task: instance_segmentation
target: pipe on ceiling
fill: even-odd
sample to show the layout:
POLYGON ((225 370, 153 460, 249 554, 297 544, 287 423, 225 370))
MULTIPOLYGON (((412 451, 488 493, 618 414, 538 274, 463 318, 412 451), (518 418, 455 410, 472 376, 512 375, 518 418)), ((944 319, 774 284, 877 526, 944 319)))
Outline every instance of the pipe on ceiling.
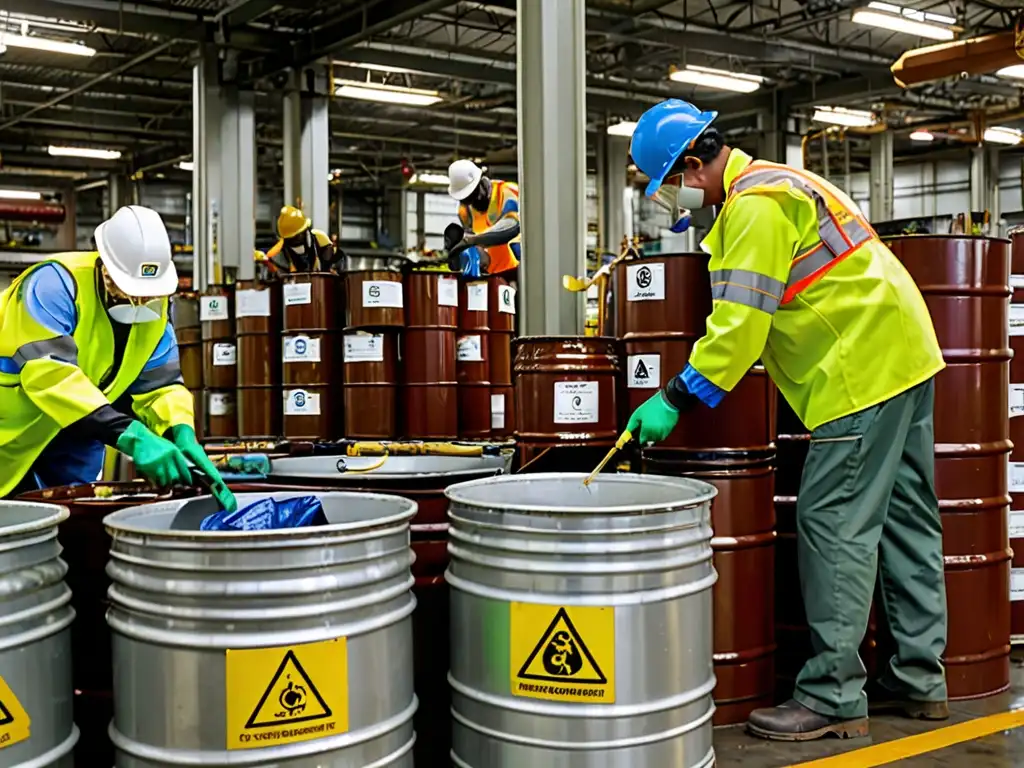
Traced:
POLYGON ((0 221, 21 222, 31 222, 64 223, 66 216, 66 208, 62 205, 53 203, 21 201, 0 200, 0 221))
POLYGON ((896 83, 903 88, 952 77, 962 77, 991 73, 1008 66, 1021 63, 1024 53, 1019 54, 1015 49, 1015 35, 1012 30, 1002 33, 935 45, 906 51, 890 68, 896 83))

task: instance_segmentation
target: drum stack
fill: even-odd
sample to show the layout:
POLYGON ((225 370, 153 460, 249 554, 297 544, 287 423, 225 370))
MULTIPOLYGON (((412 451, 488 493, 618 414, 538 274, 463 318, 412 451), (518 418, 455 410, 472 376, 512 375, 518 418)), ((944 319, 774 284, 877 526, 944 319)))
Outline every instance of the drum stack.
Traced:
POLYGON ((1011 269, 1010 284, 1012 291, 1009 319, 1009 342, 1013 353, 1010 368, 1009 403, 1010 437, 1014 447, 1010 457, 1009 485, 1011 504, 1009 515, 1009 536, 1013 557, 1010 581, 1011 619, 1011 644, 1024 644, 1024 227, 1017 227, 1010 231, 1011 245, 1011 269))
POLYGON ((238 432, 241 439, 273 439, 281 434, 282 399, 279 391, 281 380, 280 328, 281 324, 281 293, 278 287, 258 280, 238 281, 235 291, 235 319, 238 354, 237 385, 238 432))
POLYGON ((489 329, 488 336, 490 395, 490 434, 493 439, 508 438, 514 433, 514 392, 512 384, 512 341, 515 334, 516 302, 516 290, 505 277, 496 276, 489 279, 488 301, 489 305, 488 319, 489 329))
POLYGON ((198 437, 202 440, 204 423, 202 407, 204 399, 202 377, 203 371, 201 326, 199 316, 199 303, 197 295, 191 292, 183 292, 173 296, 170 303, 170 319, 175 332, 178 345, 180 366, 184 385, 193 396, 195 415, 195 429, 198 437))
POLYGON ((209 440, 221 440, 237 438, 238 434, 236 403, 237 369, 237 351, 232 313, 233 303, 233 286, 215 285, 208 288, 199 296, 202 346, 202 376, 204 388, 203 413, 205 417, 204 437, 209 440))
POLYGON ((459 322, 459 334, 457 342, 457 372, 459 395, 459 436, 464 439, 475 440, 487 440, 491 435, 491 427, 490 332, 489 300, 491 291, 488 280, 463 281, 460 285, 459 322))

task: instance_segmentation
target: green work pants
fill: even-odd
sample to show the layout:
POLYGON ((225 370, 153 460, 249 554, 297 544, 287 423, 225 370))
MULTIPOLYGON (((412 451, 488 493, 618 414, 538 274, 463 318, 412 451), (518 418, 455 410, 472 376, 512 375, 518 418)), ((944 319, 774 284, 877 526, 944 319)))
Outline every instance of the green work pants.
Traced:
POLYGON ((884 611, 896 645, 896 654, 882 666, 880 683, 901 697, 923 701, 946 700, 945 674, 940 658, 945 649, 947 627, 941 527, 934 481, 933 379, 880 404, 823 425, 813 432, 798 497, 797 528, 799 574, 814 654, 797 676, 795 700, 821 715, 843 718, 865 717, 868 710, 863 688, 867 675, 858 651, 867 627, 876 577, 880 577, 884 611))

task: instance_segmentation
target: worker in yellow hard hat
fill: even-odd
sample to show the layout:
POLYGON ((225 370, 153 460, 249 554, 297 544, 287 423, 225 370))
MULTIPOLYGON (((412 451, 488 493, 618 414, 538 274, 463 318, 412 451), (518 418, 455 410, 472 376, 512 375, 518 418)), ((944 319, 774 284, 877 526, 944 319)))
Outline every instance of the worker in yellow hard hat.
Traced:
POLYGON ((279 240, 265 255, 274 270, 288 272, 302 272, 329 271, 339 259, 340 251, 336 254, 334 246, 328 235, 322 231, 312 228, 312 221, 298 208, 287 204, 280 211, 277 222, 279 240))

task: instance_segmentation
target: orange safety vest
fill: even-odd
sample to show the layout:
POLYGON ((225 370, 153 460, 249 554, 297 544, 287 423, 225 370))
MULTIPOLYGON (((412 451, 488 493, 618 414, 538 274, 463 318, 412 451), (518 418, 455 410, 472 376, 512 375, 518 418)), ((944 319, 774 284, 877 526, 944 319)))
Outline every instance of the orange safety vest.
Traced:
MULTIPOLYGON (((487 211, 483 212, 464 204, 459 205, 459 217, 464 227, 470 228, 473 233, 480 233, 497 223, 502 217, 502 210, 510 196, 518 201, 518 187, 514 182, 492 181, 490 201, 487 211)), ((519 262, 511 248, 511 243, 520 243, 519 235, 508 244, 492 246, 485 249, 490 258, 488 273, 495 274, 517 269, 519 262)), ((514 214, 517 221, 519 217, 518 211, 514 214)))

